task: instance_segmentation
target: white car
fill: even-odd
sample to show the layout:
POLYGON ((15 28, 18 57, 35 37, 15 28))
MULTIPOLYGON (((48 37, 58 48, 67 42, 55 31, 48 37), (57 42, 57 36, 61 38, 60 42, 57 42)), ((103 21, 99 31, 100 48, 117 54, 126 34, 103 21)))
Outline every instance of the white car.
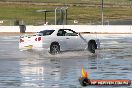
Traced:
POLYGON ((99 41, 100 40, 95 38, 95 39, 85 36, 81 35, 83 34, 77 33, 74 31, 70 29, 47 29, 49 30, 44 30, 37 33, 33 35, 29 35, 23 36, 20 37, 19 45, 19 49, 32 49, 43 50, 47 50, 50 52, 48 53, 55 54, 60 53, 61 51, 78 50, 82 50, 86 49, 90 51, 91 53, 95 53, 95 49, 99 48, 100 44, 99 41))

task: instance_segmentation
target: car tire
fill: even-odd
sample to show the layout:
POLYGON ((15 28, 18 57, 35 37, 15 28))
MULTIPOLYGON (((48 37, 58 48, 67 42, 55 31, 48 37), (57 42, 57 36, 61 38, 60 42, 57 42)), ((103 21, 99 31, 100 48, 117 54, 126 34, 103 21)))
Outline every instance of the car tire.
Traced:
POLYGON ((91 53, 95 53, 96 47, 96 46, 95 42, 89 42, 88 45, 88 49, 91 53))
POLYGON ((55 55, 59 53, 60 53, 60 47, 58 43, 53 43, 52 45, 51 43, 50 50, 50 54, 55 55))

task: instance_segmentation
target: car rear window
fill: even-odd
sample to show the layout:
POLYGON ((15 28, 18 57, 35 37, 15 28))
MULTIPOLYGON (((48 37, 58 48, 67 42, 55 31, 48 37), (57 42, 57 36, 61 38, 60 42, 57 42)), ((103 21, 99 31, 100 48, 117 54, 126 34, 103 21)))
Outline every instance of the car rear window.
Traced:
POLYGON ((38 32, 44 36, 49 35, 50 35, 56 30, 46 30, 38 32))

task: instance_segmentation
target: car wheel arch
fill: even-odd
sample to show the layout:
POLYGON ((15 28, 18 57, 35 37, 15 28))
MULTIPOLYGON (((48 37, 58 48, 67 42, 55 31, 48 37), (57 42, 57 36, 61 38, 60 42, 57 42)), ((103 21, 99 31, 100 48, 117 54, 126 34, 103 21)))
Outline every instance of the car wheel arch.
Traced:
POLYGON ((50 46, 54 44, 58 44, 60 46, 59 42, 55 41, 51 43, 50 46))

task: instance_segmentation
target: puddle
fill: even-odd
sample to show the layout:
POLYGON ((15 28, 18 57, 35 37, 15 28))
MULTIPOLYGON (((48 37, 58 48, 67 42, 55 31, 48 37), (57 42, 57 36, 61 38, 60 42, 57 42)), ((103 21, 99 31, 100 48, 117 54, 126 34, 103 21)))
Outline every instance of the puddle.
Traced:
MULTIPOLYGON (((51 55, 48 53, 44 52, 28 51, 22 52, 18 50, 17 38, 16 37, 10 38, 0 38, 0 57, 0 87, 3 88, 82 88, 79 83, 78 79, 81 75, 81 69, 83 66, 85 70, 88 71, 90 80, 91 79, 128 79, 132 80, 132 74, 131 76, 132 71, 131 66, 132 68, 132 41, 127 41, 131 39, 130 35, 127 39, 122 37, 116 38, 110 41, 106 38, 101 40, 102 41, 101 46, 104 48, 100 48, 102 49, 96 51, 96 54, 92 54, 87 51, 78 51, 62 52, 61 54, 55 55, 51 55), (2 40, 5 39, 4 41, 2 40)), ((132 86, 128 87, 113 87, 109 86, 108 88, 132 88, 132 86)), ((100 86, 90 86, 85 88, 100 88, 100 87, 100 86)), ((105 87, 101 86, 103 88, 107 88, 105 87)))

